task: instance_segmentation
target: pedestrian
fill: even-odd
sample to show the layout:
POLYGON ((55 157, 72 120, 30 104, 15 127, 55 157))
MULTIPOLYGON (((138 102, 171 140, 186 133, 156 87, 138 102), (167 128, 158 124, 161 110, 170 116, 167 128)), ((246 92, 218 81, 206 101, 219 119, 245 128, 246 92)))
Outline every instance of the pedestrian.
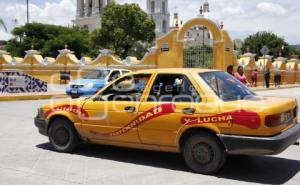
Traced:
POLYGON ((281 71, 278 69, 276 69, 274 75, 274 79, 275 87, 278 87, 279 88, 281 84, 281 71))
POLYGON ((233 65, 228 65, 227 68, 227 73, 233 76, 234 76, 233 67, 234 69, 233 65))
POLYGON ((248 82, 246 77, 244 73, 244 68, 242 66, 238 66, 237 71, 235 74, 236 79, 237 79, 241 82, 246 85, 249 85, 249 82, 248 82))
POLYGON ((252 81, 252 85, 253 87, 257 87, 258 74, 258 70, 256 69, 255 68, 252 72, 251 77, 252 81))
POLYGON ((264 77, 266 88, 269 88, 270 76, 271 74, 269 68, 265 71, 264 76, 264 77))

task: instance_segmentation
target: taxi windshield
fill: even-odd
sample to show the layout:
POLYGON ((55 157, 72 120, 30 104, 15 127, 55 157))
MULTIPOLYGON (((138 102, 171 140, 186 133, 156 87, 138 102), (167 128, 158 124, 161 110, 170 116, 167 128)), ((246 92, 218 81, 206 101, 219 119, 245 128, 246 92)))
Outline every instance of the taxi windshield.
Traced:
POLYGON ((220 72, 207 72, 198 74, 200 75, 200 76, 216 94, 217 95, 224 101, 231 101, 248 98, 252 98, 257 95, 256 94, 246 86, 232 76, 225 72, 224 72, 218 71, 220 72))
POLYGON ((93 71, 89 73, 85 76, 84 75, 83 79, 100 79, 107 78, 105 77, 109 74, 110 70, 93 70, 93 71))

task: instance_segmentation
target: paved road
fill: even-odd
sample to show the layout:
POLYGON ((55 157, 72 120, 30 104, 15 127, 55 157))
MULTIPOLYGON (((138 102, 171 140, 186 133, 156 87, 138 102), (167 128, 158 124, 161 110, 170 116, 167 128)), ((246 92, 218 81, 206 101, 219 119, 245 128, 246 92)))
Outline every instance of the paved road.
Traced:
MULTIPOLYGON (((270 157, 244 156, 237 156, 229 158, 223 170, 219 173, 213 176, 206 176, 190 172, 179 155, 170 153, 155 152, 104 146, 85 145, 80 147, 79 151, 73 154, 63 154, 52 151, 48 143, 47 138, 39 135, 33 124, 33 118, 36 112, 36 108, 48 101, 37 101, 0 102, 0 185, 60 185, 93 184, 97 185, 108 184, 120 185, 127 184, 149 185, 156 184, 168 184, 172 185, 191 184, 245 184, 252 183, 275 184, 299 184, 300 180, 300 147, 292 146, 286 151, 279 155, 270 157)), ((300 88, 287 90, 260 92, 259 94, 296 97, 300 104, 300 88)))

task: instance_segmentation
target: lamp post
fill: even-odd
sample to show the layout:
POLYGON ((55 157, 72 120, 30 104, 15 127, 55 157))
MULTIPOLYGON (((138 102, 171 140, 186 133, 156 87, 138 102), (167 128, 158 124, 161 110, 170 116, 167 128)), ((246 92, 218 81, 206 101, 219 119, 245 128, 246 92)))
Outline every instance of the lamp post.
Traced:
POLYGON ((26 0, 27 6, 27 25, 29 22, 29 0, 26 0))

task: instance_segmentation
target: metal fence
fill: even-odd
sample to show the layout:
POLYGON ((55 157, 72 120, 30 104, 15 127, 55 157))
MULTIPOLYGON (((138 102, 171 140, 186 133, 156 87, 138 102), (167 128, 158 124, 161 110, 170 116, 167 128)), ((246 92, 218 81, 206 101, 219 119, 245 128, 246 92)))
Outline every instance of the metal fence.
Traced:
POLYGON ((213 49, 211 46, 203 45, 194 45, 192 46, 186 46, 184 49, 184 67, 187 68, 205 68, 212 69, 213 67, 213 49))

